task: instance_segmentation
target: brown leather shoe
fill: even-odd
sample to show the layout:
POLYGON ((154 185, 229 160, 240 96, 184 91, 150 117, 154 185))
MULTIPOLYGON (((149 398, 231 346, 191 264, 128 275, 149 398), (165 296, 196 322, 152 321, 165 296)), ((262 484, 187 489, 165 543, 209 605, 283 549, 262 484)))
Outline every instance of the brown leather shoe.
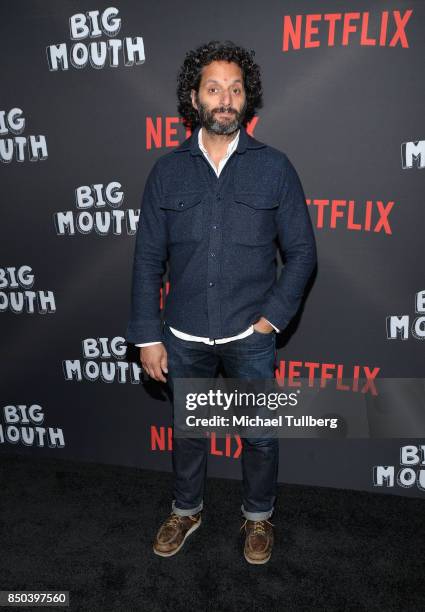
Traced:
POLYGON ((245 539, 244 552, 245 559, 252 564, 264 564, 270 559, 274 540, 273 527, 274 525, 267 520, 261 520, 257 521, 245 520, 244 524, 242 525, 241 530, 245 527, 245 531, 246 535, 245 539))
POLYGON ((159 529, 154 540, 153 549, 156 554, 164 557, 168 557, 177 553, 183 545, 186 538, 198 528, 201 524, 201 511, 193 516, 182 516, 172 513, 164 522, 159 529))

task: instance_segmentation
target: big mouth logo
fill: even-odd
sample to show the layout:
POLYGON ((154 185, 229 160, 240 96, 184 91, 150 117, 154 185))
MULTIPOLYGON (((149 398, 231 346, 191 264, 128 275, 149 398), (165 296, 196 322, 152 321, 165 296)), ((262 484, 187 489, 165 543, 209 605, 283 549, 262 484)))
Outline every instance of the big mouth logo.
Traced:
POLYGON ((396 474, 395 466, 382 465, 373 467, 373 485, 379 487, 393 487, 397 484, 401 488, 409 488, 416 485, 420 490, 425 491, 425 445, 415 446, 417 445, 407 445, 400 448, 400 468, 396 474), (413 469, 418 467, 421 469, 413 469))
POLYGON ((65 380, 72 381, 82 381, 112 383, 117 382, 123 384, 129 382, 132 384, 140 384, 142 381, 142 370, 138 363, 125 361, 125 357, 127 352, 125 338, 120 336, 110 338, 106 337, 90 338, 83 339, 82 346, 83 360, 77 359, 67 359, 62 362, 63 371, 65 380))
POLYGON ((30 266, 26 265, 22 265, 18 267, 12 266, 4 268, 0 268, 0 313, 9 310, 15 313, 43 314, 56 312, 56 305, 54 291, 31 290, 35 281, 35 277, 30 266))
POLYGON ((125 67, 143 64, 145 60, 143 37, 127 37, 122 40, 113 38, 119 31, 121 27, 121 18, 117 17, 119 10, 114 7, 108 7, 102 11, 94 10, 83 13, 74 14, 69 18, 70 36, 71 40, 78 41, 68 50, 66 42, 46 47, 48 66, 50 71, 69 70, 70 65, 75 68, 80 69, 84 68, 89 64, 92 68, 99 69, 105 68, 109 58, 109 67, 115 68, 121 64, 125 67), (110 38, 106 41, 93 41, 86 45, 82 40, 87 38, 98 38, 103 34, 110 38), (120 60, 120 54, 123 56, 120 60))
POLYGON ((47 144, 45 135, 31 135, 25 136, 21 135, 25 128, 26 122, 22 109, 16 107, 8 111, 0 110, 0 162, 9 163, 14 159, 19 162, 24 162, 27 156, 29 161, 45 161, 48 157, 47 144), (8 135, 7 139, 2 137, 8 135))
POLYGON ((102 184, 82 185, 75 189, 75 204, 78 212, 71 211, 57 212, 53 215, 57 235, 68 235, 73 236, 77 233, 85 235, 94 233, 100 236, 125 234, 132 235, 136 234, 140 213, 139 209, 121 209, 124 199, 121 182, 117 181, 112 181, 106 185, 102 184))
POLYGON ((4 425, 0 423, 0 444, 8 443, 16 445, 21 444, 25 446, 31 446, 57 448, 63 448, 65 444, 63 429, 56 427, 49 427, 43 426, 45 416, 42 407, 36 404, 28 405, 7 405, 2 408, 2 413, 4 425))
POLYGON ((386 318, 386 324, 387 340, 395 340, 399 339, 404 340, 408 340, 409 336, 409 329, 413 338, 420 340, 425 340, 425 290, 415 293, 415 313, 420 316, 412 318, 408 315, 391 315, 386 318))
POLYGON ((425 169, 425 140, 418 141, 414 141, 402 143, 401 147, 401 151, 402 169, 410 169, 415 167, 419 169, 425 169))

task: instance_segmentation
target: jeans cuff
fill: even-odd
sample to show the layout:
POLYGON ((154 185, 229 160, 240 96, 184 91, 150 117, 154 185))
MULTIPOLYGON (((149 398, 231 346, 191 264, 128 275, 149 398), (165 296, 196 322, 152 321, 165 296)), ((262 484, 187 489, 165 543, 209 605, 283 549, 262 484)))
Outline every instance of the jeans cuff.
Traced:
POLYGON ((191 509, 182 509, 178 508, 175 504, 176 500, 174 498, 172 501, 172 512, 180 516, 192 516, 196 514, 202 510, 203 508, 203 501, 201 501, 201 502, 198 506, 191 509))
POLYGON ((252 521, 256 521, 268 519, 273 514, 274 508, 268 511, 260 512, 250 512, 245 510, 243 505, 242 503, 241 510, 244 517, 245 518, 252 521))

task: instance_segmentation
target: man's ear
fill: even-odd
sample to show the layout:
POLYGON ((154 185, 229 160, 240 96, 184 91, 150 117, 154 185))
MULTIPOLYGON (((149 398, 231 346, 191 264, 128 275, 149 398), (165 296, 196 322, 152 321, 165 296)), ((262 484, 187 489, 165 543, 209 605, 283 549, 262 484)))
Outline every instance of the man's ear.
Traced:
POLYGON ((191 98, 192 104, 196 110, 198 110, 197 107, 195 98, 196 94, 196 90, 192 89, 191 90, 191 98))

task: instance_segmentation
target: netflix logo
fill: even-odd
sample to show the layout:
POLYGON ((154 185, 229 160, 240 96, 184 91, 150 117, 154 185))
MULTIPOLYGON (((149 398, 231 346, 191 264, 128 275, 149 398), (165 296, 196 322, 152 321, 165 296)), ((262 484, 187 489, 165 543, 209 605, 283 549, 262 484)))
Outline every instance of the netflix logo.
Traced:
POLYGON ((298 50, 323 46, 347 46, 353 44, 364 46, 394 47, 399 46, 405 49, 409 47, 406 29, 407 24, 414 10, 408 9, 402 14, 399 10, 389 11, 384 11, 378 15, 373 15, 369 11, 361 12, 334 13, 299 15, 294 16, 285 15, 283 19, 283 32, 282 51, 298 50))
POLYGON ((275 371, 275 377, 279 386, 297 387, 301 387, 305 380, 308 387, 313 387, 324 388, 330 384, 338 391, 358 392, 363 394, 368 393, 372 395, 378 395, 375 383, 375 380, 381 368, 356 365, 347 367, 343 364, 294 361, 290 361, 280 360, 275 371))
POLYGON ((307 204, 314 211, 315 217, 315 224, 318 229, 335 229, 339 226, 347 230, 380 233, 391 235, 392 231, 389 220, 389 216, 394 206, 394 201, 387 202, 368 200, 365 202, 357 202, 353 200, 325 199, 306 199, 307 204))
MULTIPOLYGON (((240 457, 242 450, 242 444, 240 436, 236 434, 234 435, 227 434, 224 438, 218 438, 214 432, 205 432, 209 440, 209 455, 222 456, 229 458, 236 459, 240 457)), ((150 430, 150 451, 172 451, 173 445, 173 427, 168 427, 151 425, 150 430)))
MULTIPOLYGON (((177 147, 183 141, 191 136, 191 130, 183 126, 181 117, 169 116, 167 117, 146 117, 146 121, 145 125, 146 131, 146 150, 177 147), (181 136, 179 139, 179 132, 181 136)), ((259 117, 255 117, 247 124, 246 129, 249 135, 254 137, 253 133, 258 121, 259 117)))

